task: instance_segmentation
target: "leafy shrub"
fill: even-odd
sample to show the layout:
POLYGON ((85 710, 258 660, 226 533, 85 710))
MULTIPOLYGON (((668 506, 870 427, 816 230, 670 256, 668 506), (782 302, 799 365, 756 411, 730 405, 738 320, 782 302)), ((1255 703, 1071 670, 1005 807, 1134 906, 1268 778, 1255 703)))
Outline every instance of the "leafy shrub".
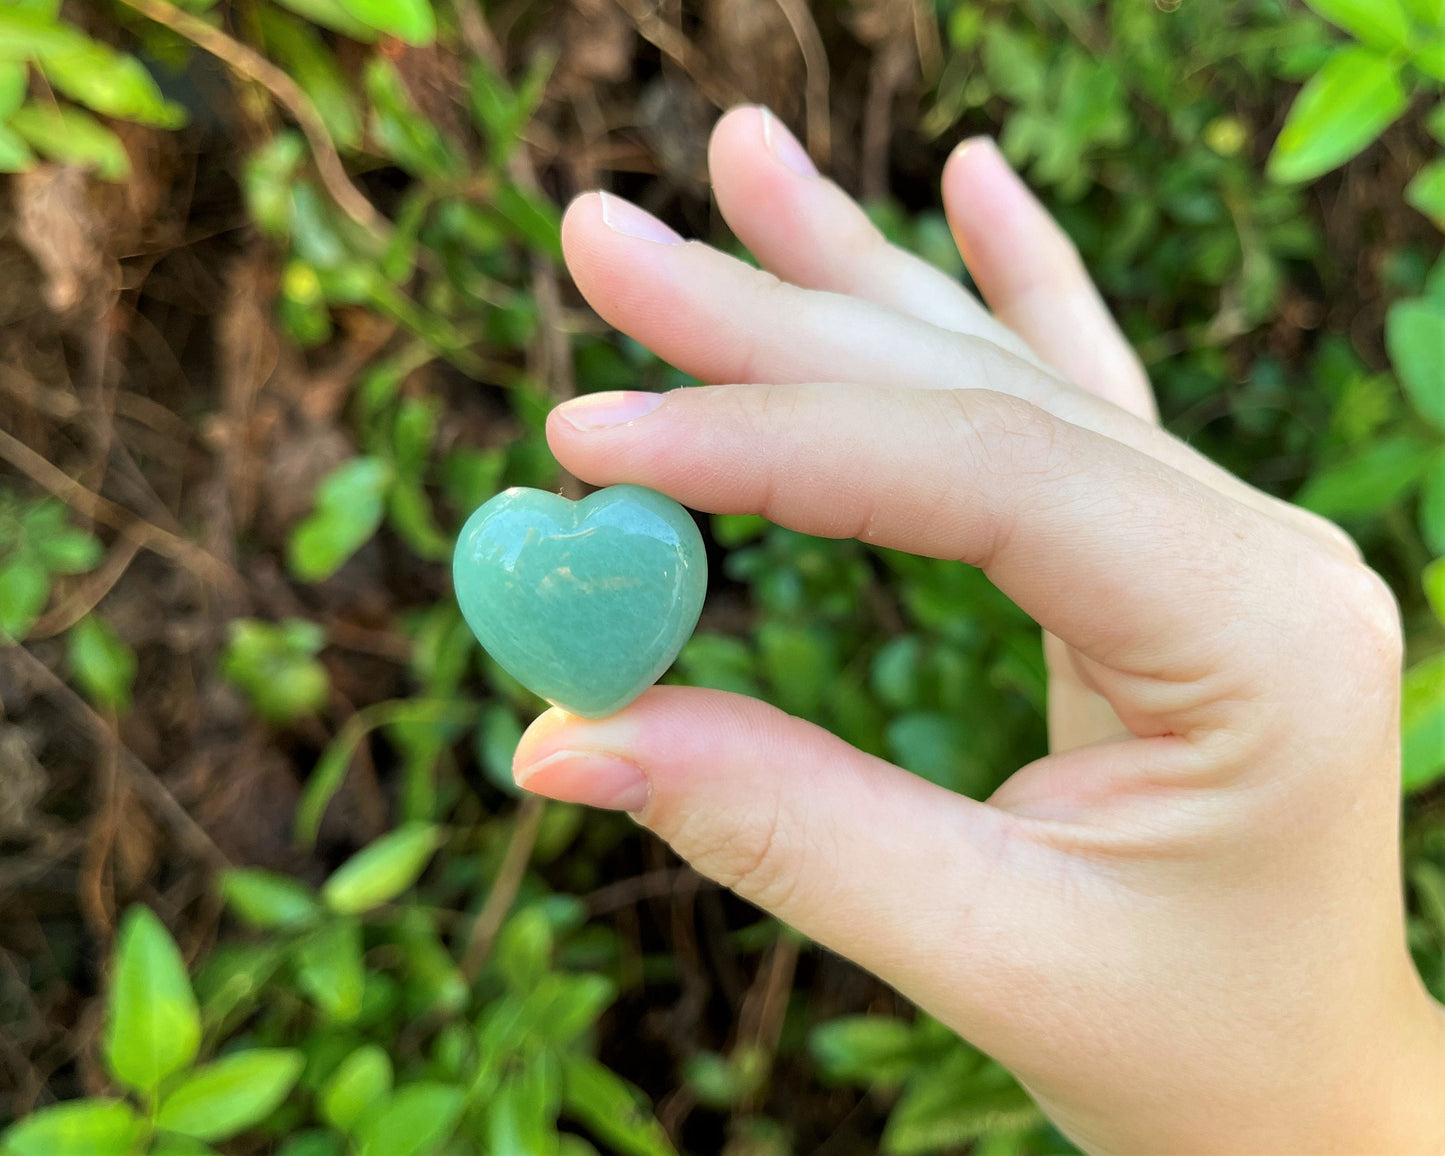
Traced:
MULTIPOLYGON (((542 431, 558 385, 525 356, 545 331, 562 333, 548 297, 559 251, 558 212, 519 142, 544 102, 554 59, 542 51, 513 76, 475 26, 480 10, 419 0, 263 0, 241 12, 224 3, 121 0, 147 60, 178 60, 183 44, 247 50, 295 87, 270 87, 292 123, 257 140, 241 166, 241 192, 278 270, 274 319, 297 350, 323 350, 360 314, 398 333, 359 370, 346 414, 357 452, 321 477, 308 512, 287 530, 284 566, 300 589, 323 590, 369 549, 430 576, 399 623, 409 649, 405 691, 330 720, 325 628, 310 619, 234 619, 219 666, 263 720, 300 731, 332 721, 297 810, 296 842, 311 849, 359 751, 379 737, 396 756, 396 827, 312 888, 295 878, 242 867, 217 882, 237 925, 188 977, 173 941, 145 908, 131 910, 112 963, 104 1062, 122 1096, 44 1107, 5 1133, 4 1153, 201 1152, 244 1132, 290 1156, 380 1152, 666 1153, 670 1145, 628 1084, 597 1061, 598 1023, 627 979, 615 939, 572 896, 595 874, 575 808, 508 805, 511 750, 539 703, 479 653, 452 601, 433 590, 464 516, 503 486, 559 483, 542 431), (464 96, 439 113, 399 68, 400 45, 435 41, 463 60, 464 96), (505 440, 444 438, 441 416, 456 404, 481 405, 509 431, 505 440), (555 892, 537 868, 572 860, 571 880, 555 892), (462 404, 448 381, 492 387, 462 404)), ((1346 524, 1397 589, 1410 638, 1403 721, 1411 948, 1433 992, 1445 995, 1445 492, 1445 271, 1436 237, 1410 225, 1386 255, 1387 318, 1372 347, 1352 347, 1338 318, 1282 354, 1269 327, 1305 296, 1351 296, 1311 198, 1386 130, 1419 152, 1417 127, 1444 143, 1445 4, 1425 0, 1242 0, 1213 4, 938 1, 942 59, 925 92, 913 135, 928 145, 1000 125, 1003 150, 1050 199, 1150 366, 1171 425, 1245 477, 1346 524), (1292 83, 1303 83, 1278 133, 1274 113, 1292 83)), ((980 797, 1044 749, 1044 666, 1036 628, 974 570, 791 532, 748 517, 711 518, 724 581, 747 612, 690 640, 669 679, 762 696, 942 785, 980 797)), ((890 1109, 879 1143, 885 1152, 1070 1152, 1007 1073, 926 1017, 850 1016, 817 1024, 801 987, 776 1057, 744 1040, 724 1054, 700 1048, 678 1077, 698 1102, 746 1121, 751 1152, 791 1150, 766 1089, 784 1059, 890 1109)), ((172 127, 183 115, 137 58, 99 42, 43 0, 0 5, 0 169, 24 170, 41 154, 123 180, 130 168, 121 138, 94 115, 172 127)), ((46 610, 56 578, 93 570, 102 546, 53 504, 0 493, 0 633, 22 642, 46 610)), ((114 627, 93 614, 68 627, 68 670, 98 707, 126 710, 137 661, 114 627)), ((630 342, 585 331, 562 343, 577 389, 673 388, 686 380, 630 342)), ((881 200, 868 208, 888 235, 955 274, 962 269, 938 212, 881 200)), ((1410 175, 1407 203, 1445 226, 1445 162, 1435 158, 1410 175)), ((746 930, 750 947, 781 942, 766 923, 746 930)))

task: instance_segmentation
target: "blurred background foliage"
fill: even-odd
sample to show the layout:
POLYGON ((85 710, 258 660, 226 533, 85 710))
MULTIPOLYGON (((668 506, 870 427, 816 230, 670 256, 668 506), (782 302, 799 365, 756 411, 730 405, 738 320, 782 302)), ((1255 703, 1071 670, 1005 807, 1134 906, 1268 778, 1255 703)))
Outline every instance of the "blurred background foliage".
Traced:
MULTIPOLYGON (((1252 482, 1343 522, 1395 587, 1408 629, 1403 795, 1411 945, 1434 994, 1445 997, 1445 271, 1438 262, 1445 215, 1445 2, 1430 0, 689 0, 0 0, 0 334, 0 1120, 4 1153, 556 1154, 1069 1153, 1009 1075, 866 976, 701 880, 623 818, 516 798, 509 756, 539 703, 480 654, 450 598, 446 560, 461 520, 501 486, 562 484, 541 432, 548 408, 578 391, 685 386, 688 380, 591 316, 559 268, 558 205, 585 187, 616 188, 688 232, 736 249, 707 198, 705 136, 719 110, 742 99, 769 103, 897 242, 966 277, 935 201, 941 161, 964 135, 991 132, 1064 222, 1152 372, 1170 428, 1252 482)), ((1038 631, 974 570, 721 516, 706 521, 715 577, 704 619, 669 679, 762 696, 934 781, 981 798, 1045 747, 1038 631)))

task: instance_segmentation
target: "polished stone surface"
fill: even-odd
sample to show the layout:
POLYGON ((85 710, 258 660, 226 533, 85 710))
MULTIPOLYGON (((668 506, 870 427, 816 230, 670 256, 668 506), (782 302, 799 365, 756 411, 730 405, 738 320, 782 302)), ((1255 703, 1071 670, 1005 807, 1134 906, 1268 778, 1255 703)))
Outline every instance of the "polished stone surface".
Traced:
POLYGON ((484 648, 515 678, 550 703, 582 717, 601 718, 620 710, 662 675, 695 628, 706 592, 706 561, 703 541, 691 517, 677 502, 648 488, 622 485, 602 489, 577 502, 535 489, 512 488, 492 498, 471 515, 459 536, 453 567, 456 595, 465 618, 484 648))

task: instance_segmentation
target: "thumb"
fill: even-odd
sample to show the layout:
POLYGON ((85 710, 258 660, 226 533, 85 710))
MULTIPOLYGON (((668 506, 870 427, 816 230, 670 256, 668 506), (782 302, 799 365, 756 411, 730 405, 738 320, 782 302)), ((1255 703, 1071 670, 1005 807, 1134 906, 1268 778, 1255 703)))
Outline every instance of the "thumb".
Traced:
POLYGON ((981 910, 1006 906, 1009 871, 999 869, 1009 846, 1006 813, 943 789, 850 746, 818 727, 745 696, 694 688, 655 687, 619 714, 600 720, 583 720, 554 709, 541 715, 523 736, 513 766, 519 786, 544 796, 629 811, 700 871, 821 943, 873 971, 915 998, 937 990, 949 976, 977 973, 985 955, 999 959, 1004 920, 981 910))

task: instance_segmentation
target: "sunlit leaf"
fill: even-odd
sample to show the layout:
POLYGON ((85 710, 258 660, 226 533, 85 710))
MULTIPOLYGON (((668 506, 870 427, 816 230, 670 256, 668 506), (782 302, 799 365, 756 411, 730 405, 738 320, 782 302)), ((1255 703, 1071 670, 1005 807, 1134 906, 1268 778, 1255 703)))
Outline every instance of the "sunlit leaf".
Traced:
POLYGON ((1387 346, 1395 369, 1416 411, 1438 429, 1445 432, 1445 304, 1428 298, 1396 302, 1389 310, 1386 329, 1387 346))
POLYGON ((331 921, 301 941, 294 950, 297 985, 328 1018, 338 1022, 351 1022, 360 1014, 365 986, 361 926, 354 918, 343 918, 331 921))
POLYGON ((7 1156, 130 1156, 145 1130, 145 1125, 128 1103, 118 1100, 92 1099, 73 1101, 49 1106, 38 1110, 0 1134, 0 1152, 7 1156))
POLYGON ((1405 672, 1402 687, 1402 789, 1407 793, 1419 791, 1445 777, 1445 651, 1419 662, 1405 672))
POLYGON ((355 855, 334 872, 322 887, 321 898, 330 910, 343 914, 362 913, 389 901, 411 886, 421 874, 442 840, 442 831, 431 823, 409 823, 380 838, 355 855))
POLYGON ((1298 504, 1328 518, 1356 518, 1376 515, 1404 498, 1415 486, 1432 461, 1432 446, 1414 438, 1401 435, 1368 444, 1358 454, 1314 476, 1295 498, 1298 504))
POLYGON ((577 1120, 598 1138, 625 1156, 677 1156, 662 1128, 646 1105, 641 1093, 601 1064, 589 1057, 570 1052, 562 1056, 564 1109, 567 1115, 577 1120))
POLYGON ((164 1078, 188 1066, 199 1048, 201 1028, 198 1008, 179 949, 159 919, 146 907, 134 906, 127 912, 119 931, 108 1000, 109 1015, 103 1037, 104 1052, 108 1068, 118 1081, 149 1096, 164 1078))
POLYGON ((435 16, 429 0, 338 0, 339 5, 347 14, 366 27, 392 35, 409 44, 418 45, 430 43, 435 36, 436 28, 435 16))
POLYGON ((315 510, 293 530, 288 542, 288 564, 292 574, 303 581, 316 582, 330 577, 379 529, 385 510, 385 496, 392 482, 392 469, 386 462, 374 457, 358 457, 342 464, 328 474, 317 487, 315 510))
POLYGON ((1409 41, 1412 21, 1400 0, 1306 0, 1307 4, 1318 14, 1349 33, 1363 43, 1387 51, 1401 48, 1409 41))
POLYGON ((1410 205, 1429 218, 1441 229, 1445 231, 1445 160, 1437 160, 1423 168, 1412 180, 1405 190, 1405 199, 1410 205))
POLYGON ((374 1044, 359 1047, 343 1061, 322 1088, 318 1102, 322 1118, 343 1132, 353 1132, 369 1113, 378 1109, 391 1095, 393 1079, 392 1064, 385 1050, 374 1044))
POLYGON ((187 1078, 168 1092, 160 1104, 155 1123, 162 1129, 207 1141, 226 1139, 262 1121, 284 1101, 299 1077, 304 1061, 300 1052, 287 1049, 253 1049, 225 1056, 192 1072, 187 1078))
POLYGON ((179 127, 186 119, 182 107, 165 100, 151 75, 139 61, 95 41, 87 42, 62 51, 45 51, 40 54, 39 64, 45 76, 53 85, 72 99, 98 113, 166 128, 179 127))
POLYGON ((130 160, 123 144, 117 136, 84 111, 70 106, 54 107, 27 104, 11 116, 8 124, 39 153, 61 163, 94 168, 103 179, 117 182, 125 180, 131 172, 130 160))
POLYGON ((86 616, 67 633, 68 659, 76 680, 91 700, 104 707, 121 712, 129 710, 137 666, 135 654, 109 623, 96 614, 86 616))
POLYGON ((461 1114, 463 1100, 461 1089, 437 1083, 418 1083, 399 1088, 387 1103, 365 1119, 357 1134, 357 1156, 424 1156, 437 1150, 450 1136, 461 1114))
POLYGON ((1373 142, 1405 110, 1407 99, 1396 60, 1366 48, 1349 48, 1338 53, 1307 83, 1294 102, 1270 158, 1268 168, 1270 177, 1280 182, 1298 182, 1312 179, 1347 161, 1373 142))
POLYGON ((219 883, 221 893, 233 911, 248 924, 259 929, 292 928, 305 926, 315 921, 322 911, 315 892, 298 880, 258 868, 238 868, 222 872, 219 883))

